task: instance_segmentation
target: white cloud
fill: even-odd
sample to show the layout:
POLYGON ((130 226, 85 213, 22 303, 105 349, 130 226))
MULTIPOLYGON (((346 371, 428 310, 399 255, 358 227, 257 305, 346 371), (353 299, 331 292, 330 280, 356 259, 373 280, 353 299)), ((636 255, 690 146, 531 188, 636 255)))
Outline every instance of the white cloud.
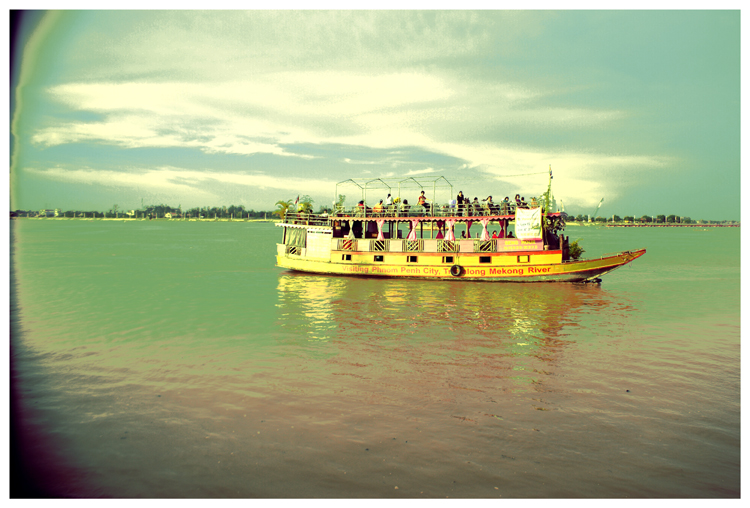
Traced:
MULTIPOLYGON (((599 200, 603 190, 596 169, 612 167, 651 168, 663 166, 663 160, 645 156, 620 156, 549 151, 473 141, 444 141, 434 133, 450 132, 457 119, 473 119, 478 130, 497 124, 552 124, 563 129, 605 124, 623 117, 621 111, 597 111, 578 108, 534 108, 533 101, 545 93, 498 83, 484 91, 482 84, 466 85, 415 72, 373 76, 344 72, 316 72, 285 72, 258 76, 251 80, 211 84, 174 82, 158 83, 83 83, 60 85, 49 90, 54 97, 74 110, 98 113, 105 118, 97 122, 72 121, 44 128, 34 135, 33 142, 48 146, 78 142, 101 142, 127 147, 173 147, 196 148, 208 153, 295 155, 311 159, 286 147, 298 144, 338 144, 388 150, 409 146, 467 161, 466 167, 481 167, 484 173, 501 179, 503 175, 543 172, 550 163, 565 177, 555 189, 566 202, 592 203, 599 200), (487 109, 496 112, 487 116, 477 95, 489 92, 495 96, 487 109)), ((137 173, 133 178, 167 188, 186 188, 188 179, 291 190, 309 187, 305 178, 294 181, 267 176, 177 171, 162 168, 156 172, 137 173)), ((47 176, 59 178, 98 178, 88 173, 48 171, 47 176)), ((408 170, 403 176, 436 173, 435 167, 408 170)), ((134 180, 117 173, 110 181, 125 185, 134 180)), ((347 164, 369 165, 375 162, 345 158, 347 164)), ((335 184, 326 181, 327 188, 314 190, 325 196, 335 184)), ((608 186, 607 195, 619 192, 616 187, 608 186)), ((513 184, 524 188, 524 182, 515 179, 513 184)), ((394 168, 399 161, 391 161, 394 168)))
POLYGON ((215 82, 252 76, 260 69, 360 68, 365 65, 386 71, 424 61, 459 58, 490 46, 494 37, 505 39, 501 52, 519 34, 533 34, 542 19, 521 12, 403 11, 307 11, 297 10, 253 11, 99 11, 83 14, 68 14, 64 29, 76 31, 64 54, 64 68, 72 69, 87 82, 105 79, 126 79, 130 76, 162 79, 166 75, 190 76, 194 80, 215 82), (75 18, 89 18, 84 21, 96 30, 82 30, 75 18))
MULTIPOLYGON (((283 145, 332 143, 386 149, 413 146, 429 151, 437 151, 443 137, 470 121, 474 130, 481 131, 501 125, 552 125, 570 128, 603 124, 623 117, 619 111, 597 111, 578 108, 535 108, 529 102, 543 93, 505 84, 486 86, 482 83, 467 84, 422 72, 403 72, 379 75, 327 71, 267 73, 247 80, 208 84, 183 82, 137 83, 70 83, 50 88, 50 95, 73 110, 101 114, 105 119, 97 122, 75 121, 59 122, 41 129, 33 135, 32 141, 47 146, 69 143, 96 141, 127 147, 179 147, 198 148, 208 153, 296 155, 283 145)), ((488 162, 471 159, 466 155, 475 149, 467 144, 454 144, 450 155, 471 161, 475 164, 488 162)))
MULTIPOLYGON (((347 73, 314 72, 310 73, 280 73, 265 75, 254 80, 211 84, 174 82, 168 83, 77 83, 55 86, 50 91, 50 95, 73 110, 101 114, 105 119, 95 122, 77 121, 57 122, 36 132, 32 137, 33 142, 47 146, 90 141, 97 141, 127 147, 191 147, 214 153, 295 155, 279 145, 299 143, 347 142, 352 132, 365 132, 370 139, 379 137, 378 126, 367 120, 368 113, 396 108, 405 108, 450 98, 451 91, 439 80, 431 76, 411 73, 370 76, 347 73)), ((397 140, 389 136, 379 145, 393 145, 397 140)), ((414 140, 425 141, 422 137, 403 134, 414 140)))
MULTIPOLYGON (((295 145, 342 145, 387 150, 396 155, 402 146, 467 161, 460 168, 481 167, 484 174, 496 176, 543 171, 551 161, 557 170, 571 173, 559 190, 590 200, 600 199, 596 169, 614 166, 654 169, 662 162, 653 158, 572 153, 479 141, 498 128, 549 127, 569 130, 613 126, 628 114, 620 110, 566 106, 560 87, 498 79, 499 74, 449 70, 455 66, 432 63, 465 55, 518 51, 516 36, 537 37, 546 16, 496 12, 486 16, 475 12, 429 13, 283 12, 217 13, 157 12, 145 19, 134 13, 90 15, 112 25, 106 37, 97 32, 83 32, 66 56, 80 80, 50 87, 49 95, 75 112, 100 114, 100 121, 58 120, 36 130, 31 142, 46 147, 70 143, 102 143, 128 148, 145 147, 194 148, 206 153, 250 155, 258 153, 309 158, 313 156, 295 152, 295 145)), ((145 184, 175 189, 196 188, 196 181, 282 189, 307 188, 307 179, 292 180, 260 175, 248 175, 177 170, 170 168, 134 172, 131 180, 122 173, 44 170, 49 177, 97 181, 103 178, 120 185, 145 184)), ((437 173, 441 168, 412 169, 415 163, 387 160, 396 175, 403 176, 437 173)), ((337 156, 347 164, 375 165, 376 161, 337 156)), ((326 182, 321 194, 329 193, 334 183, 326 182)))
POLYGON ((411 170, 404 174, 405 177, 412 176, 435 173, 433 172, 437 171, 433 168, 425 168, 427 169, 417 170, 411 170))
POLYGON ((630 156, 565 152, 556 152, 540 153, 531 151, 507 150, 494 150, 484 153, 492 153, 494 164, 483 166, 481 172, 510 187, 514 196, 516 192, 528 195, 536 195, 546 189, 546 173, 551 164, 553 175, 553 194, 566 203, 582 206, 594 206, 604 195, 613 200, 627 188, 626 178, 616 178, 617 172, 646 172, 667 166, 670 160, 662 157, 630 156))
POLYGON ((375 161, 353 160, 349 158, 344 158, 343 161, 344 162, 348 164, 361 165, 372 165, 376 164, 376 161, 375 161))
POLYGON ((203 189, 207 184, 238 185, 264 190, 279 190, 297 193, 302 191, 315 194, 329 195, 336 184, 332 181, 288 177, 272 176, 264 174, 248 174, 225 172, 212 172, 189 170, 171 167, 145 170, 133 167, 128 172, 96 169, 69 169, 58 167, 45 169, 25 168, 25 171, 54 180, 111 187, 126 187, 136 189, 146 189, 154 191, 170 191, 180 193, 188 192, 197 197, 214 196, 203 189))

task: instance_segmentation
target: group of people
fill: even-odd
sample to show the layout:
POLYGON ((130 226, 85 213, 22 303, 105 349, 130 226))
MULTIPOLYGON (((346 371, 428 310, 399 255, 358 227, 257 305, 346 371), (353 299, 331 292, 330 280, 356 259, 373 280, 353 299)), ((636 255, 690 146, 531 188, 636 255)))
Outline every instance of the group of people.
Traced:
MULTIPOLYGON (((517 193, 512 203, 507 195, 500 203, 494 203, 491 195, 484 199, 480 202, 476 196, 473 201, 463 195, 462 191, 459 191, 456 200, 456 205, 459 216, 503 215, 509 215, 517 208, 530 208, 529 204, 526 203, 525 199, 517 193)), ((532 206, 535 206, 535 199, 532 199, 532 206)))
MULTIPOLYGON (((396 215, 408 215, 410 211, 411 206, 406 198, 399 204, 399 199, 395 197, 395 200, 389 192, 385 200, 382 199, 370 209, 369 207, 366 210, 367 215, 379 216, 396 215)), ((425 213, 430 211, 430 205, 426 199, 424 191, 421 191, 417 204, 420 213, 424 210, 425 213)), ((364 214, 366 206, 362 199, 358 204, 358 215, 364 214)))
MULTIPOLYGON (((517 194, 512 202, 507 195, 500 203, 494 203, 491 195, 480 201, 477 196, 472 200, 464 196, 460 190, 456 198, 457 216, 509 215, 519 208, 528 208, 537 206, 535 197, 530 204, 526 202, 524 197, 517 194)), ((404 215, 410 215, 411 206, 405 198, 399 206, 398 198, 394 199, 389 192, 386 198, 381 200, 371 208, 366 208, 363 200, 358 203, 357 215, 373 215, 377 216, 404 215)), ((416 206, 413 211, 428 214, 431 210, 431 206, 426 197, 425 192, 421 191, 418 197, 416 206)))
MULTIPOLYGON (((515 237, 512 231, 508 231, 507 236, 506 235, 504 229, 501 228, 499 231, 493 231, 491 238, 494 239, 500 239, 507 238, 511 239, 515 238, 515 237)), ((462 231, 460 239, 468 239, 466 231, 462 231)))

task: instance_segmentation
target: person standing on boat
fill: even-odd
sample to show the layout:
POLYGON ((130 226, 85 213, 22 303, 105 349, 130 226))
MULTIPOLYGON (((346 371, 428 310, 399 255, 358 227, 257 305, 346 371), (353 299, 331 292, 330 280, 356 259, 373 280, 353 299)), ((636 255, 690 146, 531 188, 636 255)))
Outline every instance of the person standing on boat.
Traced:
POLYGON ((457 213, 458 216, 463 216, 465 211, 465 203, 466 201, 462 192, 463 191, 459 191, 459 192, 456 199, 457 213))
POLYGON ((426 198, 424 194, 424 191, 421 191, 417 204, 423 206, 425 210, 426 214, 430 209, 429 203, 428 205, 426 198))
POLYGON ((494 215, 495 213, 495 206, 492 200, 492 196, 490 195, 489 197, 482 201, 486 202, 488 211, 489 211, 488 215, 494 215))
POLYGON ((506 215, 510 214, 510 203, 509 198, 507 195, 501 203, 501 213, 502 215, 506 215))

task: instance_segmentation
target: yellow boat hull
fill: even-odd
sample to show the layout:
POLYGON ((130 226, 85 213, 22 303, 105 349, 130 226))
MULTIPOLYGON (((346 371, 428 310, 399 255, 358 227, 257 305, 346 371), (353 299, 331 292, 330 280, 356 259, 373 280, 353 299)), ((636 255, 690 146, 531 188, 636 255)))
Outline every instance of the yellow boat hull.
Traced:
POLYGON ((312 259, 294 255, 278 254, 276 266, 287 269, 318 274, 451 280, 491 281, 502 282, 583 282, 592 280, 632 261, 646 253, 644 248, 597 259, 563 262, 558 260, 552 261, 555 257, 554 253, 514 253, 513 262, 517 259, 517 255, 530 254, 530 264, 507 263, 511 258, 496 255, 492 256, 489 263, 480 263, 478 254, 455 254, 452 264, 438 264, 436 259, 434 263, 418 264, 388 263, 387 259, 381 263, 349 261, 333 261, 312 259))

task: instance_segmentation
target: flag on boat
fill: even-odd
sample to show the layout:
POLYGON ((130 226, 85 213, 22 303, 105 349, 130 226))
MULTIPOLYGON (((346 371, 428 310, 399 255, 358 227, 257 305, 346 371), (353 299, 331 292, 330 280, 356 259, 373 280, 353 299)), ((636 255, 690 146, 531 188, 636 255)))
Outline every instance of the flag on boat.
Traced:
POLYGON ((516 208, 515 225, 516 237, 520 239, 538 239, 542 237, 541 232, 541 208, 526 209, 520 208, 516 208))
POLYGON ((294 203, 295 205, 299 202, 299 198, 300 196, 298 195, 294 203))

